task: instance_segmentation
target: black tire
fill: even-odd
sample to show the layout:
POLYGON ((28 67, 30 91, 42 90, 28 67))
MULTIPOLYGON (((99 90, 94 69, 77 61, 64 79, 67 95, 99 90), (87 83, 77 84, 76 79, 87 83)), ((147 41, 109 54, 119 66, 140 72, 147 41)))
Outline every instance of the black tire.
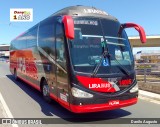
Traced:
POLYGON ((17 82, 18 80, 17 71, 18 70, 14 69, 14 78, 17 82))
POLYGON ((42 85, 42 94, 45 101, 49 103, 51 102, 50 93, 50 89, 48 85, 46 80, 43 80, 42 85))

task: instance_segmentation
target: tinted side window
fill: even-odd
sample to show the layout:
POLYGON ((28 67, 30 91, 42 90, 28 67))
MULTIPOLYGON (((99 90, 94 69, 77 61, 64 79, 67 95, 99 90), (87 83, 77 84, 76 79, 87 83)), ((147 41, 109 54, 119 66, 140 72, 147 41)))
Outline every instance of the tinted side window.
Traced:
POLYGON ((26 36, 27 42, 27 48, 29 48, 33 47, 37 45, 37 32, 38 26, 33 27, 35 28, 30 29, 26 36))
POLYGON ((10 46, 10 51, 13 50, 15 50, 14 45, 14 41, 11 41, 10 46))
POLYGON ((63 28, 62 24, 57 23, 56 28, 56 52, 57 56, 56 59, 59 64, 64 68, 66 68, 66 61, 65 54, 64 39, 64 35, 63 28))
POLYGON ((21 49, 25 49, 26 47, 26 35, 25 34, 21 36, 17 39, 17 43, 16 41, 19 51, 21 49))
POLYGON ((17 40, 14 40, 13 43, 13 48, 14 50, 18 50, 18 47, 17 40))
POLYGON ((16 50, 20 50, 26 48, 26 36, 25 35, 21 35, 21 36, 14 40, 13 43, 13 49, 16 50))
POLYGON ((40 24, 39 31, 39 36, 38 45, 46 52, 54 58, 55 58, 55 31, 54 33, 55 29, 54 20, 53 18, 49 19, 48 19, 44 21, 43 20, 40 24))

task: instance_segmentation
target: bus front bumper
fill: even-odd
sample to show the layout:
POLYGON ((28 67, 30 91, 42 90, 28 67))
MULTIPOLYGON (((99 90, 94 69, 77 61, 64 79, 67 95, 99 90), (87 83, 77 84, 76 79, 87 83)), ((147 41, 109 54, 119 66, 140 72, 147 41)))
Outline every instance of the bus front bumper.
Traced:
MULTIPOLYGON (((119 103, 109 103, 97 104, 81 105, 74 105, 70 104, 70 110, 75 113, 80 113, 95 112, 109 110, 117 109, 128 106, 132 105, 137 103, 138 99, 136 98, 131 98, 133 99, 123 100, 119 100, 119 103)), ((115 100, 111 101, 114 102, 114 101, 115 100)))

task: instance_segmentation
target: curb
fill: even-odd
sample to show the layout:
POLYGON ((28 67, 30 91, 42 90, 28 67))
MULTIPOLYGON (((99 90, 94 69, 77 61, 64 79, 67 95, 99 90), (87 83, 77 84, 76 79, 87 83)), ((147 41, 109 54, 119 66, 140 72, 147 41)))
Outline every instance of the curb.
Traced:
POLYGON ((160 82, 145 82, 147 83, 143 82, 138 82, 138 86, 140 90, 148 91, 153 93, 160 94, 160 82))
POLYGON ((158 94, 146 91, 142 90, 139 90, 139 96, 140 98, 143 97, 150 99, 157 100, 155 101, 160 101, 160 94, 158 94))
MULTIPOLYGON (((1 117, 3 122, 3 118, 6 119, 9 117, 11 116, 8 116, 8 115, 5 108, 4 103, 3 97, 2 96, 0 92, 0 119, 1 117)), ((5 124, 2 123, 1 125, 4 127, 18 127, 10 124, 3 123, 5 124)))

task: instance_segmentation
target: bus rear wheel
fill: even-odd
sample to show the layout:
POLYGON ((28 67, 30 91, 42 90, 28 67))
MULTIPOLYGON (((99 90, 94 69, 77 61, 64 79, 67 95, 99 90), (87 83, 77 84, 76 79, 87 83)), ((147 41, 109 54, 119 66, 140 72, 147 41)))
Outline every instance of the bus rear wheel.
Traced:
POLYGON ((44 100, 49 103, 51 102, 50 93, 49 87, 46 80, 43 80, 42 85, 42 92, 44 100))
POLYGON ((18 80, 17 71, 18 70, 14 69, 14 79, 17 81, 18 80))

